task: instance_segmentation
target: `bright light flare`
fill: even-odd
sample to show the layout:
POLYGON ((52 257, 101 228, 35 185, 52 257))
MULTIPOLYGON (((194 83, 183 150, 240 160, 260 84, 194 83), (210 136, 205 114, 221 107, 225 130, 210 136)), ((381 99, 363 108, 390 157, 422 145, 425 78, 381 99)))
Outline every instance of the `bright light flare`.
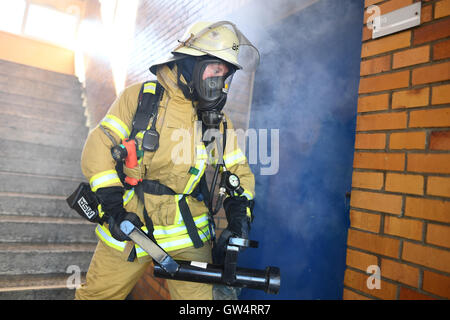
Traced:
POLYGON ((26 2, 23 0, 0 0, 0 29, 5 31, 17 34, 21 34, 22 23, 25 11, 26 2))
POLYGON ((117 95, 124 89, 126 81, 129 55, 133 45, 134 31, 138 4, 139 0, 100 0, 101 8, 101 22, 90 20, 83 20, 79 26, 76 55, 79 67, 78 68, 80 81, 85 78, 84 73, 85 69, 84 62, 83 53, 110 61, 112 69, 115 90, 117 95))
POLYGON ((78 17, 74 15, 68 14, 57 10, 37 5, 29 4, 28 15, 25 27, 24 33, 31 36, 55 43, 61 44, 63 46, 73 50, 74 48, 76 31, 78 22, 78 17))

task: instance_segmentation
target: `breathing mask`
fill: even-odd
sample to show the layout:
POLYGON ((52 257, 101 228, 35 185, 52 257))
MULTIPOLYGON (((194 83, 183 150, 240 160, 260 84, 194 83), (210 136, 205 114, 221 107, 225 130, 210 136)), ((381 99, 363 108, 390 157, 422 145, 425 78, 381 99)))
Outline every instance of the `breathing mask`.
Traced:
POLYGON ((228 92, 235 69, 231 64, 227 63, 220 59, 208 56, 194 58, 190 57, 183 59, 178 62, 178 84, 181 88, 186 98, 198 102, 196 109, 204 124, 208 127, 215 127, 219 125, 221 118, 221 112, 226 102, 228 92), (184 84, 180 79, 180 74, 182 74, 188 83, 184 84), (192 59, 195 59, 195 63, 192 63, 192 59))

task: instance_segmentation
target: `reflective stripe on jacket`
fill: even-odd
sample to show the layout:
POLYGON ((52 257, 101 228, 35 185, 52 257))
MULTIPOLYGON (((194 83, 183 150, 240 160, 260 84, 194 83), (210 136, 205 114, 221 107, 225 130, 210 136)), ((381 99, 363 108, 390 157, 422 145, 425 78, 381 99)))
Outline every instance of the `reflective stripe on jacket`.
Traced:
MULTIPOLYGON (((168 252, 193 246, 193 244, 187 233, 184 223, 179 225, 165 226, 154 226, 155 229, 153 233, 158 245, 168 252)), ((97 225, 96 230, 95 231, 99 239, 109 246, 122 252, 125 249, 127 241, 119 241, 113 238, 108 228, 104 225, 97 225)), ((208 216, 206 212, 204 215, 194 218, 194 221, 198 229, 198 233, 203 242, 204 242, 210 239, 210 234, 208 224, 208 216)), ((148 255, 142 248, 135 243, 136 253, 138 258, 148 255)), ((149 233, 145 226, 141 228, 145 233, 149 233)))

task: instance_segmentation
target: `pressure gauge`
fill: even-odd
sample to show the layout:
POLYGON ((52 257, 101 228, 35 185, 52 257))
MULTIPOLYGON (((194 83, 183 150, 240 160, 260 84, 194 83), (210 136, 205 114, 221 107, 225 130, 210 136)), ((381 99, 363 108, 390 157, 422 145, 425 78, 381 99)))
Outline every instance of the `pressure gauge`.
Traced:
POLYGON ((240 185, 240 181, 237 175, 233 174, 229 174, 228 177, 228 178, 226 181, 227 187, 232 190, 236 190, 240 185))

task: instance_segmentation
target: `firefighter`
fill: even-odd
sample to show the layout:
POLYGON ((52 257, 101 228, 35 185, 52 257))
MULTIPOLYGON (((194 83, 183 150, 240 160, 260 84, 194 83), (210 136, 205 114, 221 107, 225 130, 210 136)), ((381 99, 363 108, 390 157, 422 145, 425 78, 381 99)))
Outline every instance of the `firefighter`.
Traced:
MULTIPOLYGON (((97 226, 96 231, 99 241, 88 270, 85 283, 76 291, 75 299, 125 299, 151 262, 151 258, 119 229, 120 222, 127 220, 153 236, 157 243, 175 259, 212 263, 212 231, 207 206, 201 197, 193 197, 194 191, 198 189, 207 165, 222 160, 216 156, 221 153, 225 168, 239 177, 243 192, 238 196, 225 198, 224 207, 228 221, 228 227, 217 243, 224 247, 228 236, 248 237, 251 218, 250 207, 254 197, 254 177, 232 130, 228 130, 226 146, 222 153, 217 150, 219 143, 208 151, 201 136, 207 128, 216 128, 224 135, 222 111, 234 72, 243 67, 238 59, 240 49, 246 46, 257 51, 233 23, 224 21, 216 23, 199 22, 190 27, 183 39, 168 58, 151 66, 150 70, 156 77, 162 89, 158 92, 156 83, 135 84, 128 87, 114 101, 103 120, 90 132, 83 149, 81 163, 82 171, 101 204, 101 212, 108 217, 107 223, 97 226), (136 167, 130 168, 124 165, 120 169, 111 154, 111 149, 128 139, 133 131, 135 116, 142 92, 158 95, 156 113, 150 121, 147 130, 139 131, 135 136, 137 150, 143 150, 136 167), (141 187, 149 182, 173 191, 173 195, 141 187), (138 182, 135 186, 124 182, 124 175, 138 182), (188 219, 195 224, 194 230, 188 227, 188 219), (156 135, 146 136, 152 129, 156 135)), ((168 280, 168 287, 172 299, 213 299, 212 286, 208 284, 168 280)), ((233 129, 230 119, 225 117, 228 129, 233 129)), ((256 58, 251 58, 249 64, 255 63, 256 58)), ((216 252, 223 252, 223 248, 217 248, 216 252)))

